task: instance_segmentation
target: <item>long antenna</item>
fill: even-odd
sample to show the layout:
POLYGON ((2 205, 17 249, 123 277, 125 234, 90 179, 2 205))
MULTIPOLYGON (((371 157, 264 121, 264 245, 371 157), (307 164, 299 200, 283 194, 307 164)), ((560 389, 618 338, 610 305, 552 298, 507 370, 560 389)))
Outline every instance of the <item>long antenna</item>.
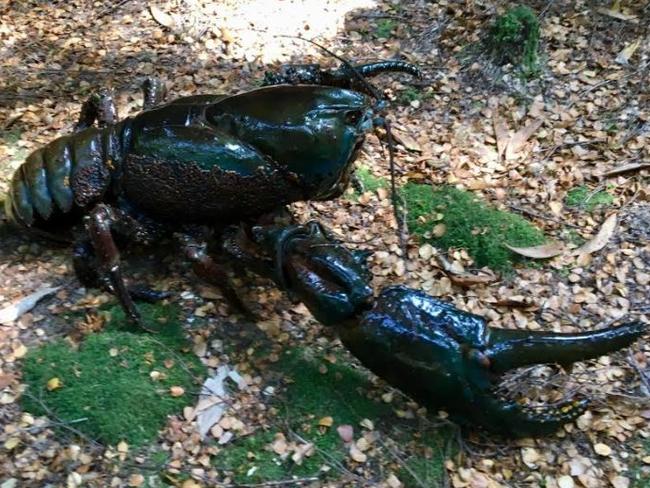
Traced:
POLYGON ((285 35, 281 35, 277 37, 289 38, 302 40, 314 45, 342 63, 355 77, 359 81, 366 87, 375 99, 380 100, 383 98, 372 84, 362 75, 358 71, 354 66, 345 59, 339 56, 324 46, 310 39, 298 36, 285 35))
MULTIPOLYGON (((395 174, 394 149, 393 138, 390 123, 387 119, 382 119, 382 124, 386 130, 389 159, 390 178, 391 186, 391 200, 397 228, 397 235, 404 259, 407 259, 406 244, 406 237, 404 232, 402 232, 403 220, 400 215, 398 202, 399 198, 395 174)), ((302 40, 314 45, 342 63, 355 77, 359 81, 364 85, 376 100, 380 100, 384 98, 377 90, 353 65, 324 46, 310 39, 297 36, 281 35, 277 37, 291 38, 302 40)))

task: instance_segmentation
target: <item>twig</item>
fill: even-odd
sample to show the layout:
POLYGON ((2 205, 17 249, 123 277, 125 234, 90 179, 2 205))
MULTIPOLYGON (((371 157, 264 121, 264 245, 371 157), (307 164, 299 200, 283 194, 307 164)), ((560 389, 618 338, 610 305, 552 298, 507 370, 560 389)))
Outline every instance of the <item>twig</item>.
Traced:
POLYGON ((538 19, 542 19, 546 14, 551 7, 555 2, 555 0, 549 0, 549 1, 542 11, 538 14, 538 19))
POLYGON ((427 488, 427 485, 420 478, 417 474, 408 464, 397 452, 397 451, 390 446, 379 436, 379 441, 382 446, 398 461, 400 466, 406 470, 411 476, 418 486, 423 488, 427 488))
POLYGON ((38 403, 46 413, 48 417, 55 419, 57 424, 64 429, 69 431, 80 437, 96 447, 103 448, 104 446, 98 441, 88 436, 77 429, 69 425, 70 422, 66 422, 62 420, 55 414, 52 411, 42 400, 40 397, 37 397, 28 391, 24 394, 38 403))
POLYGON ((108 7, 102 11, 97 14, 96 19, 99 19, 104 17, 112 13, 130 1, 131 0, 122 0, 118 2, 117 2, 109 7, 108 7))
POLYGON ((650 381, 646 373, 640 366, 638 362, 634 356, 631 351, 628 353, 627 362, 632 366, 639 376, 644 388, 644 392, 646 397, 650 396, 650 381))
POLYGON ((625 78, 609 78, 611 79, 604 80, 600 82, 593 85, 579 93, 575 99, 569 100, 565 106, 565 110, 569 109, 578 101, 583 97, 589 93, 598 89, 610 83, 617 81, 621 81, 625 78))
POLYGON ((564 226, 571 227, 576 229, 580 229, 580 226, 563 221, 547 215, 541 214, 532 210, 517 206, 517 205, 510 204, 508 207, 516 211, 538 218, 545 220, 551 221, 564 226))
POLYGON ((225 488, 257 488, 266 487, 283 486, 287 486, 306 483, 316 481, 318 481, 320 478, 316 476, 311 476, 313 477, 308 477, 292 479, 271 481, 266 482, 242 484, 236 483, 223 485, 219 485, 225 488))

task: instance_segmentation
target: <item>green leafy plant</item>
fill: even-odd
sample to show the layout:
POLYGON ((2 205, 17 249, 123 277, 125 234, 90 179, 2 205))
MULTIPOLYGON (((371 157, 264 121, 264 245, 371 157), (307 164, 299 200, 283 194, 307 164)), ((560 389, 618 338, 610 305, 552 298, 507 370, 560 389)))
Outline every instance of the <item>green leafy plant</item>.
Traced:
POLYGON ((539 22, 533 10, 524 5, 509 9, 505 14, 498 17, 489 30, 484 42, 485 49, 494 62, 499 65, 510 63, 520 68, 523 75, 527 77, 533 76, 539 71, 539 57, 538 53, 540 33, 539 22))
POLYGON ((509 251, 505 244, 517 247, 525 247, 541 244, 545 240, 542 232, 520 216, 492 208, 480 200, 470 192, 460 190, 450 186, 445 186, 435 189, 429 185, 408 183, 400 191, 406 206, 409 230, 424 241, 429 241, 441 249, 456 248, 465 248, 479 266, 488 266, 496 270, 506 271, 523 258, 509 251))
POLYGON ((615 197, 605 190, 592 191, 587 186, 580 186, 568 191, 565 201, 566 205, 570 207, 575 207, 584 209, 590 212, 596 208, 602 206, 609 206, 613 204, 615 197))
POLYGON ((390 37, 391 33, 396 26, 396 22, 391 19, 381 19, 377 24, 375 31, 375 33, 378 38, 382 38, 386 39, 390 37))

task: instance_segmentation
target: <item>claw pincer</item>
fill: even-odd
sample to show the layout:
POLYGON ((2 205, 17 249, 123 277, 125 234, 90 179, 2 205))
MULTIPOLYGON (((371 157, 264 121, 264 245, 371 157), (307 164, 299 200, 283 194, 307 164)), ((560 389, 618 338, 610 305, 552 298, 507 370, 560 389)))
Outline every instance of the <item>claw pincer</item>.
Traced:
POLYGON ((500 399, 491 391, 501 374, 516 367, 540 363, 570 364, 574 362, 597 357, 630 345, 645 332, 646 326, 638 321, 591 332, 568 334, 489 328, 483 318, 463 311, 416 290, 399 286, 385 289, 376 300, 372 310, 361 315, 358 325, 339 329, 342 342, 367 367, 391 384, 429 406, 448 409, 452 416, 484 426, 490 430, 513 436, 524 436, 550 433, 583 413, 587 404, 585 400, 573 399, 555 407, 530 408, 500 399))
POLYGON ((324 324, 335 327, 342 342, 362 363, 380 377, 428 407, 448 410, 452 417, 462 423, 471 423, 508 436, 531 436, 551 433, 582 414, 588 404, 585 399, 573 399, 554 406, 528 407, 499 398, 494 389, 500 376, 510 369, 540 363, 558 363, 564 365, 600 356, 628 346, 646 332, 646 325, 640 322, 632 322, 599 330, 573 334, 491 328, 482 317, 466 312, 417 290, 402 286, 387 287, 373 301, 364 257, 331 238, 321 226, 311 223, 311 231, 303 226, 292 227, 290 232, 272 228, 257 232, 261 254, 281 255, 281 259, 267 260, 268 275, 281 288, 305 303, 315 317, 324 324), (270 270, 279 267, 283 277, 280 282, 270 270))

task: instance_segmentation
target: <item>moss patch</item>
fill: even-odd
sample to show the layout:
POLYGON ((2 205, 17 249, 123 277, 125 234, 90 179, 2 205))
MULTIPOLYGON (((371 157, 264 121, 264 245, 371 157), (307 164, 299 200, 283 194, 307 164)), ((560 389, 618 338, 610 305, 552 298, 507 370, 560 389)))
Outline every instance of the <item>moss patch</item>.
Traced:
MULTIPOLYGON (((337 426, 345 424, 353 425, 358 434, 359 422, 365 418, 375 421, 382 416, 388 415, 391 411, 388 405, 367 398, 365 392, 369 383, 364 374, 346 365, 344 357, 333 364, 305 349, 286 354, 273 367, 287 379, 287 388, 275 402, 274 406, 278 411, 278 429, 274 431, 259 432, 254 435, 236 442, 214 458, 214 465, 232 473, 234 481, 244 483, 258 483, 300 477, 318 475, 323 465, 341 462, 349 455, 336 430, 337 426), (288 458, 283 460, 267 447, 274 439, 275 432, 283 432, 288 440, 292 440, 289 431, 293 431, 306 440, 313 443, 316 451, 312 456, 304 458, 301 465, 297 465, 288 458), (333 417, 333 424, 330 428, 319 427, 319 419, 328 416, 333 417)), ((335 475, 339 470, 333 469, 335 475)))
POLYGON ((377 24, 375 29, 375 33, 378 38, 389 39, 393 30, 397 24, 394 20, 390 19, 382 19, 377 22, 377 24))
POLYGON ((469 192, 446 186, 435 189, 428 185, 408 183, 401 190, 408 214, 408 224, 410 232, 442 249, 455 248, 465 248, 479 267, 488 266, 496 270, 506 271, 522 258, 506 248, 504 244, 519 247, 538 245, 544 242, 544 237, 541 231, 520 216, 507 212, 500 211, 490 207, 469 192), (434 229, 445 230, 439 237, 434 237, 434 229))
POLYGON ((604 190, 594 192, 585 186, 580 186, 570 190, 567 194, 565 201, 566 205, 570 207, 575 207, 586 210, 590 212, 600 206, 608 206, 613 204, 615 198, 611 194, 604 190))
POLYGON ((364 166, 360 166, 355 173, 357 177, 361 183, 365 191, 375 192, 380 188, 384 188, 388 187, 388 181, 384 178, 375 176, 370 170, 370 169, 364 166))
POLYGON ((484 47, 490 57, 496 64, 501 65, 508 63, 518 67, 526 77, 534 76, 539 71, 539 58, 538 53, 540 32, 538 19, 533 10, 526 6, 521 5, 510 9, 496 19, 484 40, 484 47))
POLYGON ((57 421, 68 422, 85 419, 74 424, 79 431, 103 443, 114 444, 123 440, 134 446, 139 446, 154 438, 165 423, 167 416, 181 410, 183 406, 193 402, 192 394, 198 389, 193 376, 200 377, 204 372, 202 365, 194 355, 185 351, 187 344, 178 338, 182 335, 176 307, 149 305, 140 308, 148 323, 160 323, 156 318, 165 317, 165 333, 158 334, 136 333, 124 330, 125 325, 117 313, 112 317, 104 332, 91 334, 76 348, 63 341, 45 345, 29 353, 24 364, 24 380, 29 389, 22 399, 25 410, 38 415, 54 416, 57 421), (183 387, 185 393, 174 398, 170 393, 171 386, 183 387), (62 386, 50 391, 46 386, 55 377, 62 386))
MULTIPOLYGON (((289 383, 284 393, 276 402, 275 406, 279 412, 279 417, 289 428, 308 441, 313 442, 317 452, 303 460, 299 466, 289 459, 283 460, 268 448, 274 437, 274 432, 261 432, 235 443, 215 458, 215 465, 231 471, 236 482, 260 482, 287 479, 293 476, 308 476, 317 475, 322 465, 341 461, 348 455, 335 427, 344 424, 357 425, 364 417, 373 419, 391 412, 387 406, 367 398, 363 392, 369 381, 362 373, 340 363, 332 364, 315 355, 309 350, 298 350, 285 355, 274 367, 288 379, 289 383), (328 416, 333 417, 334 423, 331 428, 323 429, 318 426, 319 419, 328 416), (326 373, 320 372, 326 367, 326 373)), ((290 433, 284 432, 288 439, 290 433)))

